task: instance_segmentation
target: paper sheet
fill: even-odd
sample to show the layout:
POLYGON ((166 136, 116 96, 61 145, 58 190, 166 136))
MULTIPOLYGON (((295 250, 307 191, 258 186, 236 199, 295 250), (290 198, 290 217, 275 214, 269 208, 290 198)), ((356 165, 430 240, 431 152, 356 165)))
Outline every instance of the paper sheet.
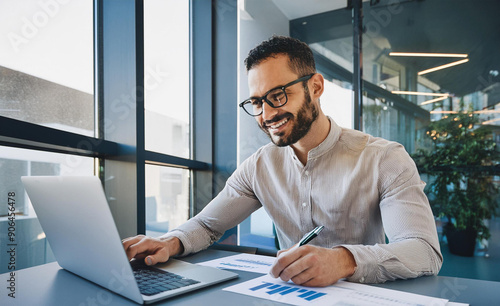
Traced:
POLYGON ((288 304, 297 305, 381 305, 393 306, 400 305, 410 306, 431 305, 436 306, 443 305, 447 305, 448 300, 436 298, 399 291, 342 281, 332 286, 326 287, 307 287, 299 286, 289 282, 285 282, 275 279, 268 275, 267 275, 225 288, 224 290, 288 304))
POLYGON ((229 269, 240 270, 259 273, 266 274, 268 273, 275 259, 274 257, 260 255, 246 254, 239 254, 199 263, 197 264, 214 267, 221 269, 229 269))

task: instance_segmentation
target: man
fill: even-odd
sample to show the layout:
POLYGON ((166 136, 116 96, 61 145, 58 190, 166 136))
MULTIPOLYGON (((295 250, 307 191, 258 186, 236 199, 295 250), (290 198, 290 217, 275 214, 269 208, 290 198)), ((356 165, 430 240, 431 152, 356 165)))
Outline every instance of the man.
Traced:
POLYGON ((410 278, 438 273, 442 260, 434 220, 415 165, 401 145, 368 135, 361 132, 342 128, 322 112, 319 99, 324 89, 324 80, 321 74, 316 73, 314 59, 310 48, 300 41, 287 37, 274 36, 253 49, 245 60, 251 97, 240 104, 248 114, 254 116, 261 129, 271 137, 272 143, 264 146, 242 163, 228 180, 224 189, 196 216, 178 228, 157 239, 141 236, 125 239, 123 244, 129 258, 143 259, 150 265, 166 261, 170 256, 184 255, 202 250, 219 239, 226 230, 236 225, 262 206, 273 220, 281 247, 289 249, 280 252, 270 272, 272 276, 306 286, 328 286, 343 278, 357 282, 375 283, 400 278, 410 278), (291 248, 306 233, 320 224, 325 227, 319 236, 309 244, 296 248, 291 248), (390 241, 385 245, 385 233, 390 241))

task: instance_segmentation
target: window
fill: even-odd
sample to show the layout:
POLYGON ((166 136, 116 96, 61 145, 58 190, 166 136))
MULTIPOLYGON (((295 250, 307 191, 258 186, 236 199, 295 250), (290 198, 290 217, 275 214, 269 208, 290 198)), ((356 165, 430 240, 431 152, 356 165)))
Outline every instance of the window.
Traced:
MULTIPOLYGON (((190 159, 190 64, 189 1, 168 0, 146 0, 144 4, 144 66, 145 106, 145 149, 151 151, 190 159)), ((154 236, 161 235, 185 222, 189 218, 190 170, 184 169, 153 165, 146 165, 146 234, 154 236)))
POLYGON ((43 1, 30 0, 26 1, 1 1, 0 6, 0 36, 3 40, 0 44, 0 80, 0 116, 8 117, 89 136, 94 136, 93 59, 93 1, 43 1))
POLYGON ((154 236, 162 235, 169 230, 173 229, 187 221, 189 217, 189 196, 190 192, 189 175, 190 170, 176 168, 150 165, 146 165, 146 231, 147 235, 154 236))
POLYGON ((189 0, 145 0, 144 5, 144 35, 145 113, 146 150, 187 158, 190 156, 190 119, 190 115, 189 53, 189 0))
MULTIPOLYGON (((2 137, 6 133, 17 133, 33 136, 33 140, 42 142, 48 138, 56 138, 52 132, 56 130, 71 132, 73 137, 85 141, 86 137, 94 137, 94 121, 93 20, 93 0, 65 2, 28 0, 30 1, 0 1, 0 35, 3 41, 0 45, 0 120, 2 127, 2 137), (38 128, 32 124, 45 127, 50 129, 38 128)), ((15 201, 15 235, 17 246, 16 269, 25 268, 55 260, 29 200, 20 181, 20 176, 43 175, 94 175, 94 158, 90 157, 50 152, 48 151, 65 151, 58 146, 6 138, 2 138, 2 143, 9 146, 0 146, 0 195, 4 198, 11 193, 15 201)), ((0 245, 6 246, 8 222, 6 201, 0 204, 0 245)), ((8 263, 7 253, 1 252, 0 261, 8 263)), ((0 273, 7 272, 8 265, 1 265, 0 273)))
MULTIPOLYGON (((94 175, 94 158, 14 148, 0 146, 0 195, 6 200, 8 193, 14 193, 15 221, 15 237, 17 246, 16 269, 20 269, 53 261, 54 257, 28 197, 25 192, 20 179, 21 176, 50 175, 63 175, 67 176, 82 175, 94 175)), ((8 227, 8 206, 4 199, 0 206, 0 231, 4 234, 0 235, 0 245, 5 246, 9 243, 7 239, 8 227)), ((9 263, 8 253, 0 252, 0 261, 9 263)), ((8 272, 8 265, 0 265, 0 273, 8 272)))
MULTIPOLYGON (((381 136, 401 142, 410 153, 425 145, 423 141, 426 128, 430 121, 435 121, 447 115, 442 112, 459 110, 460 101, 464 102, 466 110, 496 109, 499 100, 494 98, 497 91, 494 85, 496 81, 495 48, 499 47, 496 39, 476 35, 476 33, 490 33, 497 23, 493 12, 498 5, 493 0, 478 8, 467 1, 455 1, 392 3, 388 1, 382 1, 376 5, 363 5, 364 24, 366 28, 363 40, 363 77, 368 82, 395 95, 391 97, 379 95, 381 92, 368 92, 364 104, 365 114, 375 121, 365 117, 365 128, 377 136, 381 136), (445 18, 437 12, 453 4, 453 18, 445 18), (455 65, 432 71, 428 70, 451 63, 455 65), (426 18, 416 18, 415 12, 419 12, 426 18), (431 115, 422 116, 422 109, 431 115), (389 131, 384 126, 392 127, 389 131)), ((486 112, 480 116, 482 122, 496 119, 495 112, 486 112)))
MULTIPOLYGON (((110 208, 121 238, 156 230, 150 225, 166 225, 171 229, 198 212, 214 197, 215 189, 231 170, 227 167, 215 178, 218 168, 211 165, 217 159, 227 160, 226 156, 235 152, 236 137, 214 136, 214 121, 220 130, 234 132, 235 121, 226 120, 225 112, 236 113, 235 94, 223 89, 229 85, 221 83, 217 91, 212 83, 212 54, 213 44, 225 45, 216 39, 225 38, 224 30, 235 32, 234 27, 220 26, 212 41, 213 22, 231 21, 229 14, 236 16, 234 11, 220 19, 209 1, 81 1, 34 1, 0 2, 1 31, 0 88, 0 180, 3 193, 15 190, 19 218, 38 224, 35 215, 26 199, 19 178, 24 175, 96 175, 102 179, 110 208), (212 105, 212 92, 224 92, 217 100, 217 105, 212 105), (190 73, 193 69, 197 71, 195 80, 190 73), (213 112, 218 113, 220 118, 213 120, 213 112), (222 139, 215 146, 212 139, 222 139), (198 21, 192 24, 191 16, 198 21)), ((24 259, 18 258, 21 268, 54 260, 39 226, 33 224, 32 231, 22 229, 23 241, 32 241, 36 246, 23 242, 24 259)), ((220 75, 235 80, 234 76, 220 71, 220 75)), ((0 217, 0 229, 5 226, 5 217, 0 217)), ((0 215, 5 214, 5 207, 0 207, 0 215)), ((235 93, 237 86, 230 86, 235 93)))

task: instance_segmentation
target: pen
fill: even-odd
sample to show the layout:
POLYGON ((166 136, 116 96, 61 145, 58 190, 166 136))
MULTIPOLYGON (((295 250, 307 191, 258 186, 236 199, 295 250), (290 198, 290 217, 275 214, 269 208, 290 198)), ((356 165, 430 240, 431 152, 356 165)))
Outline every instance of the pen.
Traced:
POLYGON ((324 227, 325 226, 317 226, 317 227, 308 233, 300 240, 298 245, 299 247, 308 243, 312 240, 321 232, 324 227))
POLYGON ((297 244, 287 251, 282 252, 278 257, 278 258, 289 252, 289 251, 297 249, 299 247, 308 243, 312 240, 323 230, 324 226, 318 226, 305 235, 303 237, 299 242, 298 244, 297 244))

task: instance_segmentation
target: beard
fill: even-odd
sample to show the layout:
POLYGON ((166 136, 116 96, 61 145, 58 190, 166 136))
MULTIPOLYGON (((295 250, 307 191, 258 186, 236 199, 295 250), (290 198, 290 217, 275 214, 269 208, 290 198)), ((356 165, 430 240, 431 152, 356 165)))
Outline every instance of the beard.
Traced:
POLYGON ((307 86, 305 89, 305 96, 303 104, 295 116, 288 112, 277 116, 271 120, 267 121, 259 126, 269 137, 274 144, 281 147, 292 145, 304 137, 309 131, 313 123, 317 118, 319 113, 315 104, 313 104, 307 86), (290 120, 288 121, 293 123, 290 134, 285 136, 286 131, 271 135, 267 128, 263 125, 269 125, 275 122, 278 122, 286 118, 290 120))

